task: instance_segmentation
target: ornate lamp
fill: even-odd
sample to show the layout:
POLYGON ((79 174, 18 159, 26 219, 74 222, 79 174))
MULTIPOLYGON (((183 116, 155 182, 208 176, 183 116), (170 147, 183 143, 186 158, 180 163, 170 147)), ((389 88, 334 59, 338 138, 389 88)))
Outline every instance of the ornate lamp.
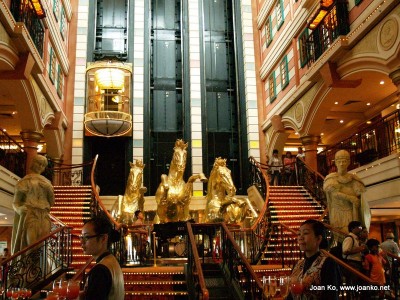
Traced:
POLYGON ((29 1, 33 7, 34 10, 38 18, 41 19, 45 17, 46 17, 45 12, 42 5, 40 0, 29 0, 29 1))
POLYGON ((312 16, 308 22, 308 26, 311 30, 315 29, 328 13, 331 9, 334 4, 334 0, 322 0, 320 1, 320 5, 317 9, 312 15, 312 16))

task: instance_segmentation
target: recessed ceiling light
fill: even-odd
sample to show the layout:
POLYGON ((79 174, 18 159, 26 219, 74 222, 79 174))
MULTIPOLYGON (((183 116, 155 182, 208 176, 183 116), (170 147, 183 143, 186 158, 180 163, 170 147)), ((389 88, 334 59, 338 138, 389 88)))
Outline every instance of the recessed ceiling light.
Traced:
POLYGON ((340 123, 344 123, 344 120, 340 120, 340 123))
POLYGON ((380 83, 382 85, 385 83, 384 80, 381 80, 380 83))
POLYGON ((372 104, 369 102, 365 105, 370 106, 372 104))
POLYGON ((370 124, 372 123, 372 122, 370 120, 365 123, 370 124))
POLYGON ((333 104, 338 105, 338 102, 337 101, 333 104))
POLYGON ((319 134, 322 136, 325 134, 323 133, 319 134))

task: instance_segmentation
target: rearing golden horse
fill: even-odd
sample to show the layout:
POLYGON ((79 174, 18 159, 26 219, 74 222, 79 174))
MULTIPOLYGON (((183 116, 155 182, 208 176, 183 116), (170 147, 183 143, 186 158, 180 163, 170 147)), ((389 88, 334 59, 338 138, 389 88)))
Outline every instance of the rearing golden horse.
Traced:
POLYGON ((223 221, 229 224, 236 224, 242 222, 249 213, 252 218, 258 217, 258 215, 248 198, 240 198, 236 197, 236 188, 233 182, 230 169, 226 165, 226 159, 216 158, 209 178, 206 198, 207 200, 205 212, 205 222, 219 222, 223 221))
POLYGON ((124 196, 120 195, 117 200, 116 205, 114 203, 113 214, 118 222, 128 225, 132 225, 135 211, 139 210, 143 211, 144 201, 144 194, 147 190, 147 188, 142 186, 142 180, 143 170, 145 166, 141 160, 136 160, 134 164, 130 162, 130 171, 127 182, 125 191, 124 196))
POLYGON ((182 139, 178 139, 175 144, 173 156, 172 158, 168 175, 164 174, 161 175, 161 182, 156 192, 155 197, 157 207, 156 216, 153 223, 161 223, 182 221, 186 221, 190 219, 189 210, 189 206, 193 190, 193 182, 198 179, 204 182, 208 180, 203 173, 196 174, 191 176, 186 183, 183 179, 183 175, 186 167, 187 151, 188 143, 185 143, 182 139))

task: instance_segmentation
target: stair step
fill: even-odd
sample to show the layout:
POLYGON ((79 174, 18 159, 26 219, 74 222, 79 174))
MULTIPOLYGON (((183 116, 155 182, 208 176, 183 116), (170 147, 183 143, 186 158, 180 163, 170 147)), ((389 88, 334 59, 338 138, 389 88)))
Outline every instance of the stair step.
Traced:
POLYGON ((172 281, 174 280, 166 281, 159 280, 157 281, 125 281, 125 286, 129 286, 148 285, 150 286, 155 285, 185 285, 187 281, 183 280, 178 280, 172 281))
POLYGON ((296 213, 302 214, 303 213, 312 213, 321 215, 320 214, 324 211, 321 209, 305 209, 289 210, 285 211, 283 210, 279 210, 271 209, 270 214, 271 212, 271 216, 274 215, 287 216, 285 215, 296 213))
POLYGON ((310 213, 310 211, 306 211, 305 214, 289 215, 271 215, 270 218, 273 219, 283 219, 286 221, 284 222, 290 221, 293 219, 304 219, 304 217, 311 218, 319 218, 320 216, 320 214, 310 213))
POLYGON ((125 291, 125 295, 130 296, 187 296, 189 292, 185 291, 162 291, 154 290, 152 291, 125 291))
MULTIPOLYGON (((270 209, 271 208, 278 210, 282 210, 284 212, 290 211, 290 209, 292 209, 296 207, 297 206, 287 205, 270 205, 270 209)), ((315 205, 309 205, 308 203, 305 205, 301 205, 297 207, 303 208, 322 209, 322 208, 319 204, 315 203, 315 205)))

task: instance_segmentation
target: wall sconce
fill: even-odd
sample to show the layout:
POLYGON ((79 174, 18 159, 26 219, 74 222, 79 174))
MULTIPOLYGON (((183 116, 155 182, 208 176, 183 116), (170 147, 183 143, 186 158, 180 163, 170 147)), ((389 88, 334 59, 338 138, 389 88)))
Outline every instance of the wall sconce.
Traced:
POLYGON ((38 18, 41 19, 46 17, 45 12, 41 3, 40 0, 29 0, 29 1, 33 7, 34 10, 38 18))
POLYGON ((316 11, 312 14, 312 16, 308 22, 308 27, 312 30, 316 28, 328 13, 332 8, 334 4, 334 0, 320 0, 320 5, 316 11))

